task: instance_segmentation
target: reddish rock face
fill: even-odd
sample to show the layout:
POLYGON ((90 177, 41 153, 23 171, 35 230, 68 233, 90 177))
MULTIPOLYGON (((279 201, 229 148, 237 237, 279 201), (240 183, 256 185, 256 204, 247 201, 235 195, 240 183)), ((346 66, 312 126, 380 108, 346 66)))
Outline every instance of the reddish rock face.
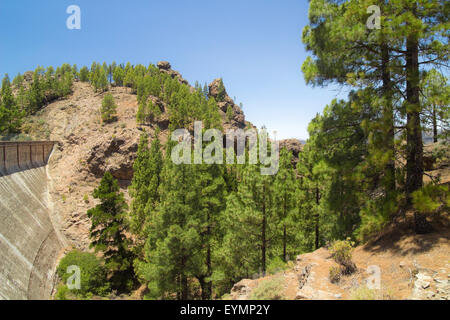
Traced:
POLYGON ((98 178, 101 178, 108 170, 117 180, 131 180, 133 176, 133 164, 135 159, 138 146, 138 136, 123 136, 119 138, 114 138, 108 141, 101 141, 91 149, 91 153, 87 161, 89 171, 98 178))

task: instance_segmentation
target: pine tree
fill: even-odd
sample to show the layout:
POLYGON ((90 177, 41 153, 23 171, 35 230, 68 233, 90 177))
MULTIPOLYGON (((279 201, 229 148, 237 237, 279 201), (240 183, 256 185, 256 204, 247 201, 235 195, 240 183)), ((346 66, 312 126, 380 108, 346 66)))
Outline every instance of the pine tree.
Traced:
POLYGON ((125 235, 125 225, 124 221, 127 208, 123 193, 120 192, 117 180, 108 172, 106 172, 100 183, 99 187, 93 191, 93 197, 100 200, 100 204, 93 208, 88 210, 87 214, 90 219, 92 224, 90 230, 91 246, 97 252, 102 252, 105 260, 105 264, 111 273, 111 282, 113 288, 121 291, 128 291, 132 288, 134 274, 131 263, 133 258, 129 249, 129 241, 125 235))
POLYGON ((120 66, 119 66, 115 68, 113 72, 113 79, 116 86, 123 86, 124 82, 124 69, 120 66))
POLYGON ((143 103, 140 103, 136 114, 136 122, 141 125, 146 123, 148 119, 149 113, 148 109, 147 104, 143 103))
MULTIPOLYGON (((288 259, 288 245, 295 241, 292 235, 301 230, 296 230, 296 215, 295 217, 296 209, 296 188, 297 184, 295 174, 292 165, 292 153, 285 148, 282 148, 280 155, 280 159, 279 170, 276 175, 273 187, 275 210, 279 220, 279 227, 281 228, 282 256, 283 259, 286 263, 288 259)), ((295 252, 291 252, 292 255, 295 252)))
POLYGON ((154 217, 156 207, 159 202, 159 195, 158 190, 160 183, 160 178, 162 167, 162 155, 160 142, 158 136, 158 132, 156 132, 151 145, 151 149, 148 148, 148 139, 147 134, 142 134, 140 140, 137 153, 137 157, 133 165, 134 172, 132 182, 129 188, 132 201, 130 215, 130 229, 133 234, 137 236, 138 247, 138 251, 142 250, 143 243, 145 240, 148 224, 153 223, 152 218, 154 217))
POLYGON ((80 69, 79 74, 79 78, 81 82, 88 82, 89 80, 89 69, 85 66, 84 66, 80 69))
POLYGON ((178 299, 186 300, 190 297, 189 278, 195 277, 204 264, 198 249, 202 247, 200 234, 201 226, 198 218, 200 214, 199 207, 199 196, 198 191, 191 187, 195 177, 194 165, 175 165, 171 160, 169 151, 165 159, 161 177, 160 202, 157 217, 153 229, 156 233, 153 237, 152 242, 147 245, 147 264, 141 267, 141 276, 149 282, 148 286, 151 294, 157 297, 167 297, 175 293, 178 299))
POLYGON ((421 82, 421 90, 423 94, 421 96, 421 103, 424 109, 423 120, 424 130, 430 130, 433 136, 433 142, 438 142, 439 135, 445 137, 448 133, 450 129, 449 117, 450 103, 450 87, 448 84, 448 79, 442 74, 435 69, 432 69, 423 75, 421 82))
POLYGON ((199 281, 202 291, 202 299, 212 299, 213 289, 213 281, 212 277, 214 267, 217 262, 215 258, 216 256, 215 248, 219 247, 222 241, 223 235, 219 227, 223 212, 225 210, 226 188, 224 177, 223 168, 221 165, 213 164, 202 164, 195 167, 198 172, 198 177, 195 182, 195 186, 199 189, 200 195, 199 204, 201 227, 201 233, 202 253, 204 261, 204 267, 195 275, 199 281))
POLYGON ((76 64, 75 63, 72 67, 72 74, 74 79, 79 79, 79 75, 78 68, 76 64))
POLYGON ((226 118, 229 123, 231 123, 231 122, 233 118, 233 110, 231 106, 228 106, 226 113, 226 118))
MULTIPOLYGON (((310 137, 301 155, 301 161, 299 161, 299 173, 302 174, 306 195, 311 194, 311 186, 313 190, 317 181, 321 187, 320 205, 326 213, 326 217, 322 216, 321 224, 331 221, 333 226, 326 238, 345 238, 355 236, 355 229, 361 222, 361 210, 371 201, 375 198, 370 194, 375 190, 379 190, 376 180, 379 179, 380 168, 374 167, 368 159, 368 149, 370 145, 367 132, 362 128, 362 123, 369 122, 374 118, 372 106, 363 102, 353 103, 356 97, 350 96, 350 102, 335 100, 325 107, 323 114, 315 117, 310 123, 308 130, 310 137), (355 105, 363 107, 355 109, 355 105)), ((378 225, 385 223, 392 209, 388 207, 384 216, 376 216, 383 219, 376 224, 378 225)), ((382 197, 377 203, 377 212, 383 212, 383 206, 388 203, 382 197)), ((316 203, 314 197, 309 197, 316 203)), ((374 226, 373 220, 369 225, 374 226)))
POLYGON ((5 133, 9 134, 18 132, 22 120, 23 114, 17 105, 16 100, 12 92, 9 76, 6 74, 2 80, 0 108, 0 133, 5 133))
POLYGON ((113 79, 113 75, 115 70, 117 66, 116 62, 114 60, 108 67, 108 76, 109 84, 111 85, 113 79))
POLYGON ((124 86, 128 87, 133 89, 135 85, 136 81, 134 71, 134 69, 129 62, 127 65, 125 69, 124 78, 123 82, 124 86))
POLYGON ((318 250, 324 243, 324 222, 323 224, 322 199, 323 195, 326 189, 326 185, 315 168, 319 164, 320 159, 318 154, 312 143, 307 144, 304 148, 298 163, 297 169, 301 179, 300 189, 304 191, 302 207, 303 213, 303 223, 305 227, 303 230, 304 233, 308 233, 313 235, 313 249, 318 250))
POLYGON ((315 59, 308 57, 302 67, 307 82, 316 85, 325 85, 333 82, 360 88, 373 88, 365 92, 373 98, 372 108, 381 114, 379 118, 367 123, 367 129, 373 133, 369 136, 375 154, 369 154, 370 160, 379 167, 384 177, 382 182, 384 186, 387 197, 395 193, 395 154, 394 131, 395 122, 393 104, 393 83, 398 80, 391 70, 398 63, 388 45, 390 39, 389 29, 371 30, 367 29, 365 24, 368 17, 366 10, 369 6, 375 4, 380 6, 383 12, 390 10, 380 1, 373 3, 364 3, 353 1, 315 0, 310 3, 310 25, 303 30, 303 40, 309 50, 314 53, 315 59), (384 157, 377 157, 382 153, 384 157))
POLYGON ((223 102, 225 98, 226 93, 222 78, 221 80, 220 78, 219 86, 218 84, 218 90, 216 98, 217 102, 223 102))
POLYGON ((101 117, 103 122, 107 123, 115 121, 117 121, 117 117, 116 112, 117 106, 113 97, 112 94, 106 94, 103 99, 101 109, 101 117))
POLYGON ((30 114, 34 113, 39 110, 44 104, 45 99, 44 92, 44 86, 41 81, 43 70, 40 66, 33 72, 33 79, 30 90, 28 92, 28 108, 27 113, 30 114))
POLYGON ((274 210, 274 202, 272 189, 274 176, 260 174, 259 166, 255 165, 248 165, 243 168, 242 175, 242 180, 239 184, 237 193, 230 195, 227 201, 227 206, 225 214, 225 222, 228 227, 227 234, 224 241, 224 246, 225 258, 224 265, 232 266, 233 262, 245 255, 242 264, 232 267, 234 270, 225 271, 233 277, 248 277, 256 273, 266 273, 269 257, 269 251, 273 243, 276 229, 276 216, 274 210), (231 241, 239 242, 231 246, 231 241))
POLYGON ((104 67, 98 69, 97 81, 95 87, 99 89, 103 92, 104 92, 108 90, 108 88, 107 72, 104 67))
MULTIPOLYGON (((341 84, 348 83, 363 89, 362 93, 378 92, 378 98, 373 101, 372 105, 381 115, 377 121, 366 126, 373 133, 369 138, 373 145, 368 158, 379 167, 384 167, 382 183, 385 189, 386 202, 395 202, 395 147, 394 138, 395 120, 393 116, 397 107, 400 114, 406 122, 405 130, 406 142, 406 172, 405 193, 407 206, 411 206, 411 194, 422 186, 423 167, 422 160, 421 122, 420 117, 422 110, 419 99, 419 65, 437 65, 448 59, 448 52, 445 48, 445 2, 440 0, 412 2, 407 0, 383 1, 350 0, 346 1, 334 0, 312 0, 310 4, 310 25, 304 29, 303 40, 307 45, 307 49, 312 51, 316 58, 308 58, 302 68, 308 82, 322 85, 332 82, 341 84), (368 16, 366 9, 372 4, 379 5, 383 14, 381 18, 383 26, 379 29, 370 30, 365 26, 368 16), (394 100, 400 101, 394 106, 394 100), (419 62, 422 56, 424 61, 419 62)), ((416 215, 416 231, 420 232, 426 222, 422 215, 416 215)))

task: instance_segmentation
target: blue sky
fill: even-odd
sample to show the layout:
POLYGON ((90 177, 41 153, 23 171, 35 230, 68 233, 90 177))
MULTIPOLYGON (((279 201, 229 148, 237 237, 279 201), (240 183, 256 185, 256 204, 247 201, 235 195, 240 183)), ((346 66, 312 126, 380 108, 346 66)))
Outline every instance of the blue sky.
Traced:
POLYGON ((197 79, 201 84, 222 76, 229 95, 244 105, 243 109, 247 119, 259 127, 265 124, 270 131, 277 130, 277 138, 307 138, 307 124, 333 98, 343 96, 334 88, 314 88, 306 86, 300 67, 307 55, 301 40, 302 29, 307 22, 308 0, 242 0, 238 1, 170 0, 159 1, 147 0, 70 0, 20 0, 14 1, 0 0, 0 77, 7 73, 12 77, 41 65, 46 67, 50 65, 56 66, 65 63, 90 66, 93 61, 140 63, 146 65, 163 60, 171 62, 173 69, 177 70, 193 85, 197 79), (81 8, 81 30, 70 30, 66 28, 67 7, 74 4, 81 8))

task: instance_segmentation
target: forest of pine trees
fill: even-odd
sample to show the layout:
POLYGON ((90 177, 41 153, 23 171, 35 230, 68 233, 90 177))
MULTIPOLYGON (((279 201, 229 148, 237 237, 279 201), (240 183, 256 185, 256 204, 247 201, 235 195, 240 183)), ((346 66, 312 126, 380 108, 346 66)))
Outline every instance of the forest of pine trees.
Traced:
MULTIPOLYGON (((139 283, 147 286, 146 297, 152 299, 216 299, 227 293, 235 283, 244 278, 258 277, 281 269, 298 254, 315 250, 334 240, 350 238, 359 243, 364 243, 398 216, 413 211, 415 233, 431 232, 426 215, 449 207, 448 186, 439 185, 439 180, 423 186, 423 134, 431 134, 435 143, 442 142, 448 148, 450 91, 445 71, 448 66, 448 19, 449 3, 445 1, 371 0, 310 0, 309 25, 304 28, 302 40, 310 54, 303 64, 302 69, 306 82, 313 86, 337 85, 349 91, 347 100, 332 100, 308 125, 309 138, 296 162, 287 148, 280 151, 279 171, 273 176, 261 175, 258 165, 174 164, 170 157, 172 144, 162 145, 157 132, 150 136, 145 133, 141 136, 129 192, 131 200, 129 209, 112 174, 106 173, 94 195, 101 203, 87 212, 92 222, 91 236, 94 249, 102 254, 114 289, 127 293, 139 283), (366 29, 367 6, 377 4, 383 13, 380 29, 366 29)), ((47 103, 70 93, 73 79, 90 83, 94 91, 106 92, 111 86, 123 86, 137 97, 139 107, 136 122, 142 126, 150 123, 163 112, 151 97, 157 97, 168 106, 169 131, 190 127, 195 120, 202 120, 205 130, 211 128, 222 129, 222 119, 215 100, 208 96, 207 87, 196 84, 194 90, 152 66, 94 63, 89 68, 64 65, 56 70, 39 68, 34 72, 32 84, 26 83, 20 74, 11 82, 7 75, 2 82, 0 108, 0 134, 20 132, 21 121, 26 116, 35 113, 47 103)), ((110 97, 105 103, 109 112, 115 103, 110 97)), ((219 88, 218 101, 224 100, 224 88, 219 88)))
MULTIPOLYGON (((321 173, 331 172, 330 188, 328 194, 322 193, 323 204, 338 214, 337 228, 346 233, 352 233, 364 238, 377 231, 397 213, 413 208, 414 197, 418 197, 423 184, 423 135, 431 120, 435 138, 448 139, 448 84, 440 70, 448 70, 448 2, 436 0, 432 1, 355 1, 311 0, 309 14, 310 23, 303 29, 303 41, 311 55, 307 58, 302 67, 307 83, 317 86, 336 84, 351 90, 348 101, 334 101, 311 122, 309 129, 311 150, 316 154, 321 173), (381 28, 371 30, 363 25, 370 15, 365 10, 371 5, 378 5, 382 11, 381 28), (441 86, 439 91, 432 88, 440 81, 441 86)), ((427 232, 430 228, 423 213, 415 211, 415 230, 419 233, 427 232)))
POLYGON ((32 81, 26 81, 24 75, 18 74, 11 83, 9 76, 6 74, 2 81, 2 87, 0 93, 0 137, 13 135, 21 132, 21 126, 24 118, 37 112, 47 104, 61 97, 64 97, 71 93, 72 82, 74 78, 78 76, 76 70, 76 66, 71 67, 69 64, 64 64, 55 70, 52 66, 45 69, 41 67, 36 68, 32 75, 32 81))

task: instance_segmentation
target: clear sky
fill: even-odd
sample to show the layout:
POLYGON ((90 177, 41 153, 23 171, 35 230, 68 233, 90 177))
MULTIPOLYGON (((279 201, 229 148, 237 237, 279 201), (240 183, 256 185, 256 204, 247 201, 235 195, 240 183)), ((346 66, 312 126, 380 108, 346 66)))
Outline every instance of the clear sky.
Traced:
POLYGON ((307 138, 307 124, 332 99, 342 95, 334 88, 314 88, 306 86, 301 71, 301 65, 307 55, 301 40, 302 29, 307 22, 308 0, 302 0, 194 0, 190 1, 184 0, 69 0, 0 0, 0 77, 7 73, 12 77, 19 73, 34 69, 37 65, 56 66, 66 63, 89 66, 93 61, 141 64, 155 63, 165 59, 193 85, 197 79, 201 84, 222 76, 229 95, 244 105, 243 109, 247 119, 259 127, 265 125, 271 131, 276 130, 278 138, 307 138), (67 15, 66 10, 69 5, 78 5, 81 9, 81 30, 69 30, 66 26, 67 15))

